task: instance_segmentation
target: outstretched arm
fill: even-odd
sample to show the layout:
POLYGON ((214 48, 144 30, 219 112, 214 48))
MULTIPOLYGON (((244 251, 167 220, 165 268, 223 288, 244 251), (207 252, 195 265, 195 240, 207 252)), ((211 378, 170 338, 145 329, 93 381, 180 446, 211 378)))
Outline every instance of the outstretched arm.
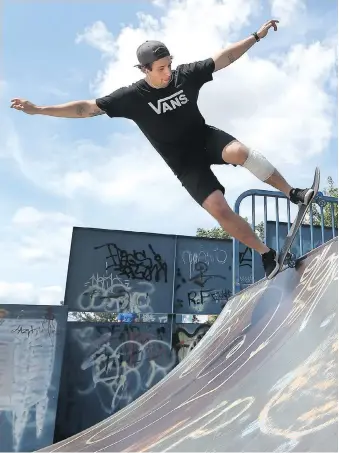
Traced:
POLYGON ((51 106, 38 106, 26 100, 18 98, 11 99, 12 103, 10 107, 30 115, 38 114, 57 117, 70 118, 87 118, 105 114, 105 112, 98 107, 95 100, 74 101, 63 104, 51 106))
MULTIPOLYGON (((252 47, 256 42, 256 38, 253 34, 251 36, 240 41, 232 45, 216 54, 213 58, 215 63, 215 72, 228 66, 238 59, 252 47)), ((277 26, 278 20, 270 20, 261 27, 256 34, 259 40, 263 38, 267 35, 269 28, 273 27, 276 32, 277 30, 277 26)))

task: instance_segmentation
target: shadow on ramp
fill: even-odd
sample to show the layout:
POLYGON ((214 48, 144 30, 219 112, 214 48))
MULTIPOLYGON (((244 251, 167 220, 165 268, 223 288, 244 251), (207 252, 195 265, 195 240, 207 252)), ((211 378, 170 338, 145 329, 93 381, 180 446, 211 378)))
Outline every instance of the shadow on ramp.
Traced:
POLYGON ((134 402, 111 417, 79 434, 39 451, 103 451, 201 451, 205 452, 236 451, 338 451, 337 422, 338 386, 337 382, 338 244, 336 238, 306 255, 296 269, 287 269, 271 281, 263 280, 253 285, 230 300, 215 323, 190 355, 159 383, 134 402))

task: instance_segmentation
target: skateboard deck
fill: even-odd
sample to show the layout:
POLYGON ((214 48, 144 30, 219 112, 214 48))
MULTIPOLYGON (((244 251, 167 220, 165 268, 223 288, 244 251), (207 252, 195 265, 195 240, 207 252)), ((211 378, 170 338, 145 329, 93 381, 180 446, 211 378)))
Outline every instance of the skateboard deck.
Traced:
POLYGON ((296 258, 294 254, 290 253, 291 247, 309 207, 311 208, 312 203, 315 202, 319 205, 323 207, 326 203, 322 198, 322 194, 319 190, 320 178, 320 171, 318 167, 316 167, 314 177, 313 183, 311 187, 314 191, 314 193, 308 204, 300 206, 298 212, 294 221, 284 241, 284 243, 279 254, 278 259, 279 267, 275 275, 277 275, 284 267, 286 265, 289 267, 295 267, 296 263, 296 258))

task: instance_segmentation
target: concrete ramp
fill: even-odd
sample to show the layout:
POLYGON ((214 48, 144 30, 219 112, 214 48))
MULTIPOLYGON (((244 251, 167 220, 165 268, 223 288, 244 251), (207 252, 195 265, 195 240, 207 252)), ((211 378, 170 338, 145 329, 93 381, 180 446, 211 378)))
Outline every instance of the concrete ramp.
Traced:
POLYGON ((41 451, 115 452, 122 451, 181 451, 208 452, 231 451, 338 451, 337 417, 338 413, 337 351, 338 295, 338 244, 336 238, 307 255, 295 269, 287 269, 271 281, 263 280, 245 290, 230 300, 216 322, 191 354, 157 385, 133 403, 113 416, 83 432, 41 451))

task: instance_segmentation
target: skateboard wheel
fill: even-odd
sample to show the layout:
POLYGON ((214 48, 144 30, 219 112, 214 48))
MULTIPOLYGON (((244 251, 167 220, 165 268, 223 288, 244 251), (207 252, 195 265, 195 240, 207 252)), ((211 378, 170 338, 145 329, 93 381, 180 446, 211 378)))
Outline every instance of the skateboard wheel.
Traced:
POLYGON ((284 260, 284 265, 288 265, 292 257, 292 255, 289 251, 286 255, 285 259, 284 260))
POLYGON ((295 268, 296 264, 296 261, 292 259, 290 261, 289 259, 288 266, 290 268, 295 268))
POLYGON ((286 264, 289 266, 287 267, 294 268, 296 265, 296 257, 294 253, 289 253, 287 257, 286 258, 286 264))

